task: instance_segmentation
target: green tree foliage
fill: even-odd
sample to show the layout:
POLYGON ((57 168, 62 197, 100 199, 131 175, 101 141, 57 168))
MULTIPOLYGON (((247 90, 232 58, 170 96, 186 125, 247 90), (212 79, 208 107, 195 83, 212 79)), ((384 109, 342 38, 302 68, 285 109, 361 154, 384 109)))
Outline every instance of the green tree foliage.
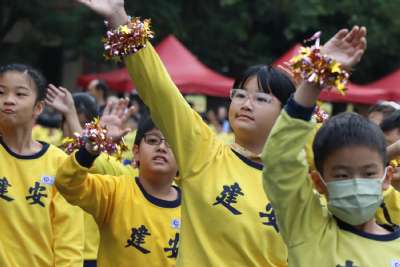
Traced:
MULTIPOLYGON (((258 63, 270 63, 294 45, 319 30, 323 30, 323 40, 325 40, 340 28, 355 25, 365 25, 368 29, 368 51, 353 77, 356 82, 363 83, 375 80, 400 66, 400 0, 339 0, 335 1, 311 0, 207 0, 200 1, 190 0, 149 0, 145 1, 127 0, 126 7, 130 14, 153 18, 153 28, 157 35, 155 42, 158 42, 169 34, 174 34, 207 65, 221 72, 235 76, 247 66, 258 63)), ((29 0, 0 0, 0 38, 4 38, 18 21, 24 21, 33 27, 20 38, 17 44, 9 45, 2 42, 0 53, 0 62, 19 59, 40 65, 44 54, 54 48, 72 51, 71 57, 83 55, 95 64, 103 64, 102 47, 100 40, 105 29, 102 20, 85 8, 74 4, 72 0, 29 0)))

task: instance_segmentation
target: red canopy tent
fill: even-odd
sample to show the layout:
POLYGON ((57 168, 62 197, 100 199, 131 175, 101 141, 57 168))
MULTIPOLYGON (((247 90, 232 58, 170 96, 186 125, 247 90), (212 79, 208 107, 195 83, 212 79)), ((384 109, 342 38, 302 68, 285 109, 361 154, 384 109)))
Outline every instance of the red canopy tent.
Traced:
MULTIPOLYGON (((391 99, 391 95, 387 91, 380 87, 376 85, 369 84, 368 86, 363 86, 359 85, 349 82, 348 86, 348 90, 346 95, 342 95, 334 89, 330 90, 325 90, 321 92, 320 99, 323 101, 333 102, 350 103, 367 104, 372 105, 381 100, 387 100, 391 99)), ((285 62, 289 62, 290 59, 298 53, 301 46, 300 44, 296 44, 281 57, 272 64, 276 66, 279 65, 285 66, 285 62)), ((400 84, 400 69, 397 76, 398 80, 398 84, 400 84)), ((399 93, 399 99, 400 97, 400 91, 399 93)))
POLYGON ((400 69, 398 69, 390 74, 374 82, 368 84, 367 86, 373 87, 376 88, 383 89, 388 92, 391 96, 390 100, 396 101, 400 101, 400 69))
MULTIPOLYGON (((182 93, 187 94, 202 94, 211 96, 228 97, 230 89, 233 83, 232 79, 217 73, 206 66, 202 63, 185 47, 174 36, 170 35, 155 48, 166 67, 173 80, 182 93)), ((108 72, 83 75, 78 78, 78 84, 85 88, 92 79, 102 79, 106 81, 113 90, 120 92, 130 92, 135 87, 125 67, 124 68, 108 72)))

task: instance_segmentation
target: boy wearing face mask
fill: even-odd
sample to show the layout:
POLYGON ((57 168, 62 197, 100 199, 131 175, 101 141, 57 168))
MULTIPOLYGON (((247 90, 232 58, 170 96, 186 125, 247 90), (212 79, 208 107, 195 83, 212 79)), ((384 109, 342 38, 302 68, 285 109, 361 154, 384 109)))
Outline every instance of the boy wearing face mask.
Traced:
MULTIPOLYGON (((311 174, 312 179, 308 179, 308 168, 303 149, 309 135, 315 126, 310 119, 321 89, 313 84, 303 82, 286 105, 275 125, 264 148, 263 159, 265 166, 263 174, 265 190, 273 205, 280 232, 288 248, 288 266, 304 267, 317 266, 355 267, 400 266, 400 230, 389 226, 378 225, 373 216, 382 202, 384 190, 389 188, 393 172, 392 166, 385 168, 387 159, 384 135, 377 126, 355 113, 343 113, 328 120, 321 128, 314 139, 313 148, 316 171, 311 174), (320 193, 326 195, 328 206, 328 213, 320 204, 318 197, 313 191, 312 180, 320 193), (379 252, 379 257, 369 251, 379 252)), ((362 55, 348 62, 357 62, 362 55)), ((349 65, 342 62, 344 67, 349 65)))

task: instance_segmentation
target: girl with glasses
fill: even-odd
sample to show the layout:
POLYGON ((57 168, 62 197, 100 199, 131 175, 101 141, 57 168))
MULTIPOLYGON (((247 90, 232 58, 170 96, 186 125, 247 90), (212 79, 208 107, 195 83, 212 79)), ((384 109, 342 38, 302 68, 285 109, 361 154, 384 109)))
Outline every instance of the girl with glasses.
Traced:
MULTIPOLYGON (((139 124, 133 148, 135 163, 138 168, 138 176, 134 178, 130 175, 114 176, 88 173, 98 155, 90 144, 70 156, 58 170, 57 174, 56 185, 67 201, 80 207, 93 216, 99 228, 100 234, 100 242, 97 260, 97 266, 130 266, 133 262, 135 266, 175 266, 180 236, 180 213, 181 193, 178 187, 171 185, 177 173, 177 165, 172 151, 161 132, 154 124, 150 118, 144 118, 139 124)), ((120 128, 112 124, 107 124, 108 133, 114 137, 121 137, 120 128)), ((122 118, 124 114, 123 108, 118 110, 122 113, 117 115, 122 118)), ((110 106, 109 104, 103 112, 108 113, 110 106)))

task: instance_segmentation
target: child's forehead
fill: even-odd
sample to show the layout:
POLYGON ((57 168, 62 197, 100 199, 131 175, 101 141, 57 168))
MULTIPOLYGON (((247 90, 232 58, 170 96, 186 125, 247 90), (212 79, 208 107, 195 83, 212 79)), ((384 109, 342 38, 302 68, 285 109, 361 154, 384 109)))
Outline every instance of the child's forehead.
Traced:
POLYGON ((348 168, 350 169, 359 168, 378 167, 383 166, 383 160, 381 154, 377 151, 366 146, 353 146, 351 147, 346 147, 340 148, 332 152, 326 159, 324 163, 325 167, 332 169, 348 168))
POLYGON ((35 85, 32 79, 27 72, 9 71, 0 75, 0 86, 4 87, 17 88, 24 88, 30 90, 34 90, 35 85))

